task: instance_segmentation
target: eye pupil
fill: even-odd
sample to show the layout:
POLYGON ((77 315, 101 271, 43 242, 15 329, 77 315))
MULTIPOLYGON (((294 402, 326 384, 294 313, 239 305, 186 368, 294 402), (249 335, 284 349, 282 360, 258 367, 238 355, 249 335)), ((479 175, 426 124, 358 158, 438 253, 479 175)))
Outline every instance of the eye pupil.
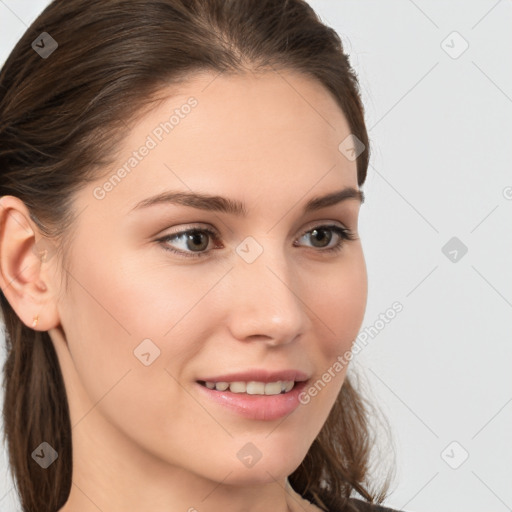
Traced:
MULTIPOLYGON (((188 235, 188 241, 192 241, 194 244, 199 243, 200 243, 199 239, 203 236, 205 240, 206 238, 206 243, 199 247, 195 247, 195 248, 200 250, 204 250, 208 247, 208 243, 207 234, 205 237, 203 233, 202 233, 198 231, 192 234, 188 235)), ((193 246, 188 248, 193 249, 193 246)))
MULTIPOLYGON (((314 240, 318 233, 329 233, 331 232, 327 229, 323 228, 315 228, 315 229, 311 231, 314 240)), ((332 234, 330 234, 326 236, 321 236, 320 239, 327 239, 327 243, 324 245, 327 245, 331 242, 332 234)), ((320 247, 323 247, 323 245, 320 245, 320 247)))

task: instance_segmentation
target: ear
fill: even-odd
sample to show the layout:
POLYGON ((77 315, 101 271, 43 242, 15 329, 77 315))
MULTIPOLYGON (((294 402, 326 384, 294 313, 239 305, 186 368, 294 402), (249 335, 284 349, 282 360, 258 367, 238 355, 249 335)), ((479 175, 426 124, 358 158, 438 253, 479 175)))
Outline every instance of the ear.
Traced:
POLYGON ((12 196, 2 196, 0 200, 0 286, 4 295, 18 316, 25 325, 35 330, 46 331, 60 324, 60 320, 57 307, 55 289, 50 279, 51 274, 49 271, 57 258, 51 257, 56 253, 53 244, 42 236, 37 226, 30 217, 30 213, 25 205, 19 198, 12 196))

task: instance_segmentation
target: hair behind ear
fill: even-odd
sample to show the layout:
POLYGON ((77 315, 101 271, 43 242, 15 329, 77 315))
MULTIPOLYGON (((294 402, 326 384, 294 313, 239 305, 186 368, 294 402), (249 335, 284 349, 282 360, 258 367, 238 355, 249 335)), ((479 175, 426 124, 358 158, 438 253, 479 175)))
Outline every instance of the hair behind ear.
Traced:
POLYGON ((25 326, 17 316, 4 296, 0 293, 0 301, 4 315, 6 345, 8 353, 4 365, 3 384, 6 390, 3 407, 4 437, 9 447, 10 460, 10 467, 14 482, 18 489, 22 507, 25 512, 55 512, 63 506, 70 492, 72 472, 71 429, 66 392, 57 356, 52 342, 47 332, 35 331, 25 326), (36 453, 41 453, 40 445, 45 441, 58 453, 57 459, 45 469, 37 461, 36 453))

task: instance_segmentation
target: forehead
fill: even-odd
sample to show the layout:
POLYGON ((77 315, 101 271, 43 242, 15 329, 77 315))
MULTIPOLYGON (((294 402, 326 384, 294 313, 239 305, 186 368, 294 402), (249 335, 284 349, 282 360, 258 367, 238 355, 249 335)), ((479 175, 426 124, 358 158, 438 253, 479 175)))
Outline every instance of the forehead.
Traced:
POLYGON ((194 127, 210 135, 209 139, 216 145, 221 142, 246 154, 259 145, 256 151, 278 144, 297 146, 303 141, 336 148, 338 139, 341 135, 350 133, 348 122, 333 97, 320 82, 305 75, 294 72, 281 70, 254 74, 219 75, 201 74, 197 76, 187 84, 188 91, 182 95, 182 100, 193 93, 198 101, 198 108, 193 110, 194 117, 188 125, 190 129, 189 135, 193 135, 194 127))
POLYGON ((322 191, 330 187, 357 186, 357 162, 348 160, 339 150, 339 145, 350 133, 348 122, 332 96, 319 82, 301 74, 282 70, 255 74, 232 75, 198 74, 180 85, 161 89, 158 95, 159 101, 137 118, 122 144, 119 156, 102 183, 114 174, 123 175, 110 189, 106 198, 127 211, 147 195, 170 189, 192 190, 237 197, 253 194, 256 200, 276 199, 277 191, 286 191, 297 198, 318 185, 322 191))

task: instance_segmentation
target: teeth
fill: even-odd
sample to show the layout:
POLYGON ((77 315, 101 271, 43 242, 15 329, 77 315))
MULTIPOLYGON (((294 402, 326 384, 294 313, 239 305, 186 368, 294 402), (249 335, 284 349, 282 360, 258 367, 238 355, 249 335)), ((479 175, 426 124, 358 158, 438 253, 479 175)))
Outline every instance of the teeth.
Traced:
POLYGON ((236 393, 245 393, 246 391, 246 384, 243 382, 233 382, 229 384, 229 388, 231 392, 236 393))
POLYGON ((294 386, 294 382, 292 381, 287 381, 284 390, 285 392, 289 392, 293 387, 294 386))
POLYGON ((248 382, 246 386, 246 393, 251 395, 258 394, 265 394, 265 384, 261 382, 248 382))
POLYGON ((291 391, 295 383, 294 381, 281 381, 265 383, 253 381, 247 382, 236 381, 238 382, 205 382, 205 386, 209 389, 221 391, 225 391, 229 388, 230 391, 234 393, 245 393, 251 395, 275 395, 291 391))
MULTIPOLYGON (((265 386, 264 393, 268 395, 274 395, 279 394, 283 391, 282 386, 283 382, 280 381, 276 382, 266 383, 265 386)), ((293 385, 293 380, 292 383, 293 385)))

